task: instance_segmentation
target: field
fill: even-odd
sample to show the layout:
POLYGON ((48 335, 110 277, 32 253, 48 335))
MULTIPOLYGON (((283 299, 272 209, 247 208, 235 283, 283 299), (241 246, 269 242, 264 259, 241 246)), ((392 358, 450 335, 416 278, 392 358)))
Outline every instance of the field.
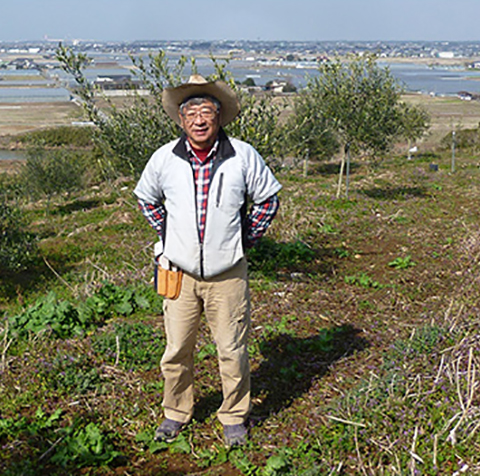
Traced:
POLYGON ((80 108, 73 103, 54 103, 38 103, 0 104, 0 140, 6 141, 4 136, 11 136, 22 133, 41 128, 63 125, 70 125, 72 121, 79 120, 82 114, 80 108))
MULTIPOLYGON (((196 360, 196 413, 185 433, 170 445, 153 442, 152 434, 161 417, 162 378, 158 364, 164 347, 161 301, 152 291, 151 246, 155 238, 138 211, 132 195, 134 181, 129 178, 67 196, 21 203, 28 227, 39 247, 33 266, 23 273, 0 272, 0 309, 3 314, 0 330, 0 473, 7 476, 53 474, 144 475, 412 475, 480 474, 480 425, 478 320, 480 235, 478 204, 480 197, 478 157, 470 151, 457 151, 457 170, 450 172, 450 151, 429 147, 456 125, 478 125, 480 115, 478 104, 436 98, 410 97, 432 111, 433 132, 410 162, 403 153, 385 157, 376 163, 353 160, 349 198, 334 199, 339 162, 312 164, 308 178, 293 169, 277 173, 283 185, 279 215, 261 244, 249 253, 253 314, 250 346, 253 401, 249 444, 243 449, 226 450, 221 443, 221 428, 214 416, 222 398, 214 347, 204 324, 200 331, 196 360)), ((15 122, 34 128, 67 120, 76 112, 65 106, 44 117, 50 109, 32 108, 15 122)))
POLYGON ((447 97, 432 97, 424 95, 405 95, 405 102, 423 106, 429 113, 431 117, 431 127, 429 135, 420 143, 427 149, 434 148, 440 142, 441 138, 455 130, 474 128, 480 124, 480 101, 464 101, 457 98, 447 97))
MULTIPOLYGON (((63 125, 69 125, 74 121, 82 120, 82 109, 74 103, 38 103, 0 104, 0 144, 8 144, 16 134, 38 129, 63 125)), ((421 143, 426 148, 435 147, 443 136, 455 129, 469 128, 476 127, 480 122, 480 101, 465 101, 452 97, 433 97, 417 94, 409 94, 404 96, 405 102, 423 106, 430 113, 432 121, 430 133, 421 143)), ((113 98, 114 103, 121 107, 122 103, 129 100, 118 98, 113 98)))

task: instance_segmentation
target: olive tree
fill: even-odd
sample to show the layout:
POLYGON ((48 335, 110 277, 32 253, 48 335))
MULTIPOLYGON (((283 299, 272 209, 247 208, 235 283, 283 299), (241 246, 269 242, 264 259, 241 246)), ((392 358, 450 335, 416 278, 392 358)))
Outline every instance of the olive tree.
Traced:
POLYGON ((101 152, 101 168, 105 176, 112 177, 121 174, 129 174, 138 175, 151 155, 158 146, 173 139, 177 133, 177 126, 168 118, 161 105, 161 94, 165 86, 175 86, 180 83, 186 59, 182 57, 174 67, 170 67, 165 54, 161 52, 157 55, 150 55, 148 63, 141 59, 133 60, 136 73, 150 94, 145 96, 132 92, 132 104, 127 107, 117 107, 113 102, 106 99, 107 105, 104 109, 98 108, 98 100, 101 96, 83 72, 91 60, 87 56, 60 45, 57 51, 57 57, 62 67, 76 82, 75 92, 81 101, 88 118, 96 127, 94 139, 101 152))
POLYGON ((421 138, 427 131, 430 125, 430 117, 427 111, 423 108, 405 103, 401 103, 400 106, 401 121, 400 130, 400 134, 408 143, 408 149, 410 149, 413 142, 421 138))
MULTIPOLYGON (((164 88, 177 86, 187 79, 187 68, 193 73, 197 73, 195 60, 182 57, 172 65, 163 50, 151 55, 146 59, 131 57, 134 73, 148 95, 141 95, 132 90, 131 103, 126 107, 118 107, 107 99, 107 108, 99 109, 97 99, 102 96, 87 79, 83 70, 90 64, 87 56, 60 45, 57 51, 57 57, 63 69, 72 76, 76 84, 76 93, 80 98, 89 119, 97 126, 95 140, 102 153, 102 167, 107 176, 122 174, 140 175, 148 159, 157 148, 178 136, 179 128, 167 115, 163 109, 161 99, 164 88)), ((266 158, 276 153, 278 141, 275 135, 279 112, 267 97, 258 99, 251 95, 240 90, 226 67, 227 62, 221 63, 212 57, 215 72, 206 79, 227 81, 239 95, 242 111, 239 117, 228 126, 227 131, 240 139, 248 141, 266 158)))
POLYGON ((327 159, 331 157, 338 151, 339 145, 338 141, 328 120, 322 109, 317 97, 316 90, 304 89, 294 98, 292 106, 292 112, 289 116, 284 127, 284 134, 287 152, 293 155, 294 159, 304 159, 306 162, 310 158, 321 160, 327 159))
POLYGON ((345 61, 338 59, 320 64, 317 76, 309 78, 305 94, 309 95, 308 106, 305 110, 309 116, 297 118, 297 125, 313 118, 317 121, 320 134, 325 137, 330 133, 334 134, 343 151, 337 196, 340 195, 342 177, 346 164, 347 172, 347 195, 350 158, 350 153, 364 153, 375 157, 389 149, 394 139, 417 131, 421 136, 427 127, 427 114, 416 114, 416 126, 411 128, 409 120, 412 116, 406 113, 416 109, 414 105, 406 109, 401 99, 402 89, 388 69, 380 67, 377 63, 375 55, 353 56, 345 61))
POLYGON ((212 56, 211 58, 215 71, 209 78, 211 80, 221 80, 227 82, 236 93, 241 105, 241 112, 237 118, 226 127, 226 131, 234 137, 250 143, 265 159, 268 163, 274 156, 282 154, 282 147, 283 141, 278 126, 279 117, 282 110, 282 106, 274 103, 272 94, 265 94, 258 96, 253 95, 241 89, 238 84, 234 81, 231 71, 227 69, 228 61, 220 63, 212 56))

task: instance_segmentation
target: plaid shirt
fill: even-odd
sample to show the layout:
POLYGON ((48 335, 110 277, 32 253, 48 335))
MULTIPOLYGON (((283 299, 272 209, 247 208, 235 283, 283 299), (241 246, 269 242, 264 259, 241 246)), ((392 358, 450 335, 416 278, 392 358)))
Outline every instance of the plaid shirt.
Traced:
MULTIPOLYGON (((200 242, 203 242, 205 229, 208 195, 212 171, 218 144, 217 141, 203 163, 197 156, 191 147, 188 141, 186 141, 192 167, 194 174, 198 215, 198 229, 200 242)), ((277 195, 275 194, 262 203, 253 205, 247 218, 247 246, 250 247, 264 234, 275 216, 279 206, 279 201, 277 195)), ((146 218, 150 225, 157 233, 163 241, 164 225, 166 211, 163 204, 151 204, 141 199, 137 199, 141 211, 146 218)))

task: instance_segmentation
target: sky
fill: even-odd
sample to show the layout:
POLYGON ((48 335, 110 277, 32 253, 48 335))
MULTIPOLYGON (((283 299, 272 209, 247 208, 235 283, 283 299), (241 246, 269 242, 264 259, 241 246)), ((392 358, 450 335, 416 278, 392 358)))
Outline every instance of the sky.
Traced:
POLYGON ((388 40, 420 40, 471 41, 480 40, 480 0, 234 0, 8 0, 0 0, 0 41, 41 40, 45 38, 68 40, 130 41, 139 40, 254 40, 318 41, 345 40, 351 41, 388 40))

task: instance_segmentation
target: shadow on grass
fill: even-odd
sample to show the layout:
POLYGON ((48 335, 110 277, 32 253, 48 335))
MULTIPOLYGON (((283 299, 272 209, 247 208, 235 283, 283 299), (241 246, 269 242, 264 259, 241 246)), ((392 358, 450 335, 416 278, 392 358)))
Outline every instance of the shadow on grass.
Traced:
POLYGON ((413 197, 425 198, 429 196, 428 189, 422 186, 412 187, 405 186, 403 187, 399 187, 375 188, 359 191, 363 194, 371 198, 378 199, 392 200, 399 199, 407 199, 413 197))
POLYGON ((55 271, 54 273, 44 260, 38 258, 25 269, 17 271, 4 270, 0 269, 0 295, 7 299, 13 299, 28 292, 46 289, 50 281, 59 279, 57 275, 62 275, 72 269, 73 265, 73 261, 66 256, 57 256, 53 258, 48 258, 49 263, 55 271))
POLYGON ((51 212, 53 214, 66 215, 76 211, 85 211, 93 209, 98 207, 104 203, 104 200, 94 199, 89 200, 76 200, 67 204, 59 206, 51 212))
MULTIPOLYGON (((339 175, 341 165, 340 162, 330 162, 328 163, 315 163, 311 164, 310 168, 311 172, 315 174, 328 175, 339 175)), ((360 165, 355 163, 350 163, 350 173, 353 174, 360 168, 360 165)))
MULTIPOLYGON (((41 464, 38 460, 38 456, 24 456, 20 457, 22 461, 0 464, 0 473, 3 476, 57 476, 89 474, 132 474, 121 465, 117 466, 116 465, 102 466, 98 468, 94 466, 86 467, 65 467, 61 465, 41 464)), ((186 474, 185 470, 174 470, 166 468, 164 463, 147 463, 145 468, 140 474, 160 476, 183 476, 186 474)))
POLYGON ((281 334, 265 340, 260 345, 261 352, 265 359, 260 366, 252 375, 252 397, 263 396, 262 403, 253 409, 252 418, 262 420, 290 406, 293 401, 308 392, 314 382, 326 374, 331 366, 341 358, 351 355, 368 347, 368 341, 358 335, 361 331, 350 325, 345 325, 322 330, 316 335, 306 338, 299 338, 289 334, 281 334))
MULTIPOLYGON (((259 345, 264 359, 259 368, 252 372, 252 398, 260 397, 263 402, 253 408, 251 419, 258 422, 267 419, 269 415, 275 414, 291 405, 294 400, 308 393, 314 381, 324 376, 335 362, 342 358, 363 350, 369 345, 367 340, 359 336, 360 330, 350 325, 345 325, 322 330, 317 335, 306 338, 299 338, 287 333, 279 334, 265 338, 259 345)), ((213 392, 200 398, 196 406, 195 418, 199 421, 203 421, 220 407, 222 400, 221 392, 213 392)))

